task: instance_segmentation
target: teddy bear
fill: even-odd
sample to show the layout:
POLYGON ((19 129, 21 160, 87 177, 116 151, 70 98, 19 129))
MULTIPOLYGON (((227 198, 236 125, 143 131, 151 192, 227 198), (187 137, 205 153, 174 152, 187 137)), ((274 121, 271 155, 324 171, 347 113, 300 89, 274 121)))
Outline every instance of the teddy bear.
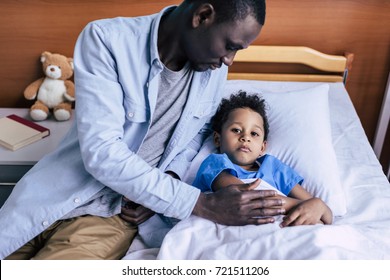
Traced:
POLYGON ((51 111, 57 121, 65 121, 70 119, 72 112, 72 102, 75 101, 75 92, 74 83, 70 79, 73 74, 73 59, 60 54, 56 54, 46 51, 42 53, 40 58, 45 76, 28 85, 24 91, 24 97, 29 100, 34 100, 36 97, 36 102, 30 107, 30 117, 36 121, 41 121, 47 119, 51 111))

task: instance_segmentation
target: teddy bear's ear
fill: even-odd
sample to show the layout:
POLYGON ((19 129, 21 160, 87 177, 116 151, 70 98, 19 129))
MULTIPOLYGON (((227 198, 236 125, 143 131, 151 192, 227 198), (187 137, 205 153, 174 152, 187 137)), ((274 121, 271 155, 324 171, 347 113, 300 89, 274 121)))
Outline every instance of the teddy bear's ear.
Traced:
POLYGON ((51 55, 51 53, 47 51, 43 52, 41 55, 41 60, 40 58, 41 63, 44 63, 46 61, 47 57, 51 55))
POLYGON ((67 58, 68 62, 70 65, 72 69, 74 69, 73 58, 67 58))

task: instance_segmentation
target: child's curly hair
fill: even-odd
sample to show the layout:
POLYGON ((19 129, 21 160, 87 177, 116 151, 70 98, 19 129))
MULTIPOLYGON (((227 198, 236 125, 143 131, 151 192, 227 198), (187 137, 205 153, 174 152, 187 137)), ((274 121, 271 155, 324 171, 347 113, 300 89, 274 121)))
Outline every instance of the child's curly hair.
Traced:
POLYGON ((244 91, 239 91, 239 92, 230 96, 230 98, 223 98, 212 120, 212 129, 217 132, 221 134, 222 126, 226 122, 231 111, 238 108, 248 108, 260 114, 263 119, 264 127, 264 140, 268 140, 267 139, 269 132, 269 124, 268 119, 266 113, 266 101, 256 94, 249 94, 244 91))

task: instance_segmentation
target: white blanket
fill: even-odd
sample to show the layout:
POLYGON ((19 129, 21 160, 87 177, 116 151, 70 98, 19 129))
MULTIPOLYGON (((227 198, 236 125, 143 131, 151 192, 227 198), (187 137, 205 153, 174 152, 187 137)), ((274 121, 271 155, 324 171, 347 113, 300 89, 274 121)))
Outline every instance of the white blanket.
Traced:
POLYGON ((390 194, 388 187, 366 186, 362 185, 356 187, 354 192, 349 192, 351 202, 354 201, 355 205, 351 205, 349 213, 342 218, 337 219, 333 225, 302 226, 283 228, 278 227, 280 219, 273 224, 257 226, 232 227, 219 225, 198 217, 193 216, 177 224, 166 236, 158 255, 158 259, 293 259, 390 259, 390 212, 389 208, 390 194))

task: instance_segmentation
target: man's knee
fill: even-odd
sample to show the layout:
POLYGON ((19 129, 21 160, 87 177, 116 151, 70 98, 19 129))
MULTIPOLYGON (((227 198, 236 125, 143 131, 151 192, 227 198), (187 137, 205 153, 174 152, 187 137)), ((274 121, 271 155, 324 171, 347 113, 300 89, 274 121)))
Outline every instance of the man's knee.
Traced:
POLYGON ((45 245, 32 259, 61 259, 68 260, 91 259, 119 259, 123 257, 131 243, 137 233, 137 227, 131 225, 124 221, 118 216, 106 218, 94 216, 82 216, 69 221, 65 220, 56 230, 53 234, 47 241, 45 245))

